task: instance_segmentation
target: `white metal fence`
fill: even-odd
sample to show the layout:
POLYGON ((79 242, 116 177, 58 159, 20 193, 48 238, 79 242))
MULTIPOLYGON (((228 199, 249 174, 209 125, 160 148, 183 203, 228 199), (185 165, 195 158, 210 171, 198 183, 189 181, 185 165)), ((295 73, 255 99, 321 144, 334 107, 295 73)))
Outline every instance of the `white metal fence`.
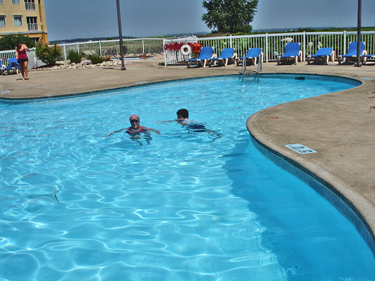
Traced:
MULTIPOLYGON (((69 51, 73 50, 81 54, 89 53, 93 53, 99 56, 115 56, 120 54, 120 47, 119 40, 107 40, 103 41, 93 41, 77 43, 62 44, 58 45, 62 48, 64 60, 66 59, 69 51)), ((163 38, 139 38, 135 39, 123 39, 123 45, 124 53, 129 55, 133 54, 156 53, 161 53, 163 50, 163 38)))
MULTIPOLYGON (((165 51, 164 47, 166 43, 200 42, 203 47, 208 46, 213 46, 216 54, 218 57, 222 49, 230 47, 235 49, 238 56, 242 56, 250 48, 255 47, 259 47, 263 49, 264 57, 264 62, 275 61, 278 55, 283 54, 285 49, 285 45, 289 42, 300 42, 304 62, 308 55, 313 54, 321 47, 333 47, 336 55, 335 60, 340 55, 347 53, 349 43, 353 41, 357 41, 357 32, 350 32, 344 31, 342 32, 299 32, 272 34, 261 34, 238 36, 212 37, 202 38, 198 38, 194 36, 181 38, 148 38, 124 39, 124 50, 126 54, 160 53, 164 52, 165 64, 182 63, 185 58, 179 51, 165 51)), ((77 43, 63 44, 59 45, 63 52, 63 59, 66 59, 69 51, 74 50, 81 54, 90 53, 94 53, 100 56, 115 56, 120 54, 120 47, 119 40, 108 40, 104 41, 93 41, 77 43)), ((366 49, 368 54, 375 54, 375 31, 363 31, 360 39, 366 43, 366 49)), ((14 50, 0 52, 0 58, 5 66, 8 59, 14 56, 14 50)), ((192 54, 188 57, 196 56, 199 54, 192 54)))
MULTIPOLYGON (((105 41, 94 41, 74 43, 64 44, 59 44, 62 50, 62 57, 65 61, 70 50, 73 50, 81 54, 89 53, 90 54, 96 54, 99 56, 115 56, 120 54, 120 47, 119 40, 107 40, 105 41)), ((163 38, 138 38, 136 39, 124 39, 123 42, 124 53, 129 55, 133 54, 154 53, 163 53, 163 38)), ((7 65, 7 59, 15 57, 15 53, 14 49, 9 51, 0 51, 0 58, 2 61, 3 65, 7 65)), ((35 66, 40 66, 40 62, 39 64, 35 64, 35 66)))
MULTIPOLYGON (((212 46, 217 56, 219 56, 222 49, 227 48, 234 48, 238 56, 242 56, 250 48, 255 47, 263 49, 264 56, 263 58, 265 62, 276 61, 278 56, 284 53, 285 45, 289 42, 296 42, 300 43, 303 54, 303 61, 305 61, 308 55, 315 54, 320 47, 333 47, 336 56, 335 59, 339 56, 347 53, 349 43, 353 41, 357 41, 357 32, 350 32, 344 31, 342 32, 301 32, 270 34, 261 34, 238 36, 212 37, 208 38, 198 38, 198 42, 201 42, 203 47, 212 46)), ((361 40, 366 43, 366 49, 368 54, 375 54, 375 31, 365 31, 361 33, 361 40)), ((173 54, 165 58, 165 63, 168 64, 182 63, 179 55, 173 54)), ((163 43, 180 42, 184 42, 185 38, 178 38, 174 39, 165 39, 163 43)))

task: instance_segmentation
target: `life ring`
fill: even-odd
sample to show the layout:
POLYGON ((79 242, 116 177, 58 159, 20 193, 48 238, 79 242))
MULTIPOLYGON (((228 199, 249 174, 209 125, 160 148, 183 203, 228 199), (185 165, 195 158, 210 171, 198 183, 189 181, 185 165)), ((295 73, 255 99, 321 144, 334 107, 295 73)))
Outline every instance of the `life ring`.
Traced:
POLYGON ((185 44, 185 45, 182 46, 180 50, 182 55, 187 56, 191 53, 192 50, 190 45, 185 44))

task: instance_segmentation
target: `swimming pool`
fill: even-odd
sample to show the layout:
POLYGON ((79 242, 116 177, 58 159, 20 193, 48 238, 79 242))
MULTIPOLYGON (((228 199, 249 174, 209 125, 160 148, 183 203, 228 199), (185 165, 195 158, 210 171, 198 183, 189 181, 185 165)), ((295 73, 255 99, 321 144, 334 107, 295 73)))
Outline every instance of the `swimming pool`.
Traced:
POLYGON ((298 75, 299 79, 291 75, 267 75, 257 80, 249 79, 241 80, 236 76, 189 80, 105 92, 101 95, 13 104, 0 104, 1 135, 0 262, 0 277, 7 280, 290 280, 375 280, 375 263, 373 255, 354 227, 340 213, 308 186, 269 161, 252 145, 245 124, 248 117, 255 112, 276 104, 349 88, 358 85, 355 81, 329 77, 298 75), (118 133, 108 138, 101 138, 115 130, 129 126, 128 117, 132 114, 139 114, 142 125, 159 130, 163 135, 152 134, 138 139, 130 139, 126 133, 118 133), (175 123, 154 123, 176 118, 175 112, 181 108, 189 109, 191 118, 203 122, 210 132, 192 132, 175 123))

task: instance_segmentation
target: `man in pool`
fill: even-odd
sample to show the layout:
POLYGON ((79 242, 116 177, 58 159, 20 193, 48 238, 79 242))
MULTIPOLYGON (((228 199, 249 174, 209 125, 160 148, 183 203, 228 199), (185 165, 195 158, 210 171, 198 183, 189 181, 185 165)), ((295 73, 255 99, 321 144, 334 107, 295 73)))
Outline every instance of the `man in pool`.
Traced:
POLYGON ((124 130, 126 130, 126 133, 133 135, 139 134, 145 132, 143 133, 148 133, 151 131, 155 132, 158 134, 160 134, 161 133, 157 130, 151 128, 147 128, 143 126, 140 126, 140 117, 134 114, 129 117, 129 122, 130 120, 131 127, 121 129, 113 132, 107 136, 104 137, 108 137, 115 133, 120 132, 124 130))

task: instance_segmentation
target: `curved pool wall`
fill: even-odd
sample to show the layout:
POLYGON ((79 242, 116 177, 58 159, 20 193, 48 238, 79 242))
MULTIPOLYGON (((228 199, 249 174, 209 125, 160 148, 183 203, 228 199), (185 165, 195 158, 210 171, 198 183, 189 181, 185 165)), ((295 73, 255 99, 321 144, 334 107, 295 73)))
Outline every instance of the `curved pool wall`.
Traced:
MULTIPOLYGON (((263 143, 260 139, 257 138, 255 132, 257 129, 253 126, 251 124, 256 117, 269 108, 266 108, 250 116, 247 122, 247 126, 250 136, 250 138, 255 147, 268 159, 281 168, 292 174, 304 182, 312 188, 332 205, 352 223, 363 238, 375 256, 375 237, 374 232, 364 217, 355 205, 351 202, 350 198, 346 198, 335 186, 335 182, 331 183, 321 177, 299 163, 263 143)), ((326 80, 349 83, 353 83, 353 86, 360 86, 362 82, 356 79, 331 75, 313 74, 260 74, 260 77, 275 77, 282 76, 289 77, 298 76, 304 79, 309 79, 326 80)))
POLYGON ((356 207, 331 184, 290 158, 289 158, 267 146, 260 141, 252 134, 251 129, 249 129, 251 140, 257 149, 268 159, 281 168, 292 174, 304 182, 312 188, 332 205, 352 223, 363 238, 375 256, 375 237, 371 229, 371 228, 356 207))

